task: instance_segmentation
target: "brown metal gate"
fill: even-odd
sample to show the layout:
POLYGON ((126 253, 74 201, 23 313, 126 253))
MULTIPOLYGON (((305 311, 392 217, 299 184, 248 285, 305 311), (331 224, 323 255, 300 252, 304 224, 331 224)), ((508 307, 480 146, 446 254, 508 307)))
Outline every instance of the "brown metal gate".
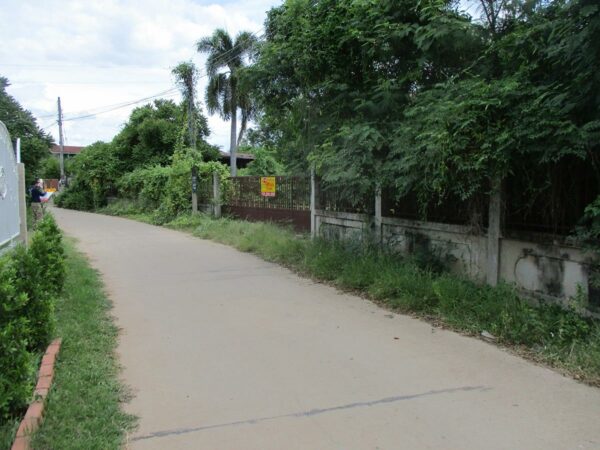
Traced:
POLYGON ((256 176, 232 177, 230 186, 224 196, 223 212, 242 219, 253 221, 269 221, 289 224, 299 231, 310 231, 310 178, 298 176, 281 176, 275 177, 275 195, 271 197, 261 195, 261 177, 256 176))

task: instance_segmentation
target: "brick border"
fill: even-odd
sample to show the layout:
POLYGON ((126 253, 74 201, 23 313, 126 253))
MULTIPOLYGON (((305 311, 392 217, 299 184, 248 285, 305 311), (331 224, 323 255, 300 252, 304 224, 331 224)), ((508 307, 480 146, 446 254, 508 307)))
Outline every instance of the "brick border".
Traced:
POLYGON ((30 404, 24 417, 20 424, 13 444, 11 450, 30 450, 30 436, 40 425, 43 417, 45 403, 54 375, 54 366, 62 341, 60 338, 52 341, 42 359, 39 371, 37 384, 34 393, 33 400, 30 404))

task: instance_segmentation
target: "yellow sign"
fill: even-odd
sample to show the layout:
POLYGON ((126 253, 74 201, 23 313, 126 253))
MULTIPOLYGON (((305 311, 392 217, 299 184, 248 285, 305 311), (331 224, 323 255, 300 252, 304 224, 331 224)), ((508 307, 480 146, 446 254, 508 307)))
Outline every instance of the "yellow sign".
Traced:
POLYGON ((261 195, 264 196, 269 197, 273 197, 275 196, 276 188, 276 178, 274 177, 261 177, 261 195))

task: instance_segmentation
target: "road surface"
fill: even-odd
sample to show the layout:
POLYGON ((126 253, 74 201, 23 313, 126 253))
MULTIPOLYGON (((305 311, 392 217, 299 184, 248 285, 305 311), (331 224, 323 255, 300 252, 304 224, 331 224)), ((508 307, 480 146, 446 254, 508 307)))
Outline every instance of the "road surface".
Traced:
POLYGON ((368 301, 299 277, 283 268, 228 247, 169 230, 119 218, 55 209, 54 214, 66 234, 78 239, 78 245, 102 275, 114 305, 114 313, 122 330, 118 351, 125 380, 136 396, 125 408, 140 417, 140 427, 128 438, 128 449, 278 450, 457 449, 600 449, 600 391, 523 360, 482 341, 431 327, 427 323, 380 309, 368 301))

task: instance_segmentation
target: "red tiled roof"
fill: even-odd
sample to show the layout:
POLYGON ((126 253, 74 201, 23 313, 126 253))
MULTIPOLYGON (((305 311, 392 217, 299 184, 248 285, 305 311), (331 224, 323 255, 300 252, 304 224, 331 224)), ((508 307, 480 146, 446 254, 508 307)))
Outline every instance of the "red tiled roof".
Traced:
MULTIPOLYGON (((79 154, 84 147, 82 146, 64 146, 64 154, 73 154, 71 155, 79 154)), ((59 154, 60 152, 60 146, 58 145, 52 145, 50 152, 54 154, 59 154)))

